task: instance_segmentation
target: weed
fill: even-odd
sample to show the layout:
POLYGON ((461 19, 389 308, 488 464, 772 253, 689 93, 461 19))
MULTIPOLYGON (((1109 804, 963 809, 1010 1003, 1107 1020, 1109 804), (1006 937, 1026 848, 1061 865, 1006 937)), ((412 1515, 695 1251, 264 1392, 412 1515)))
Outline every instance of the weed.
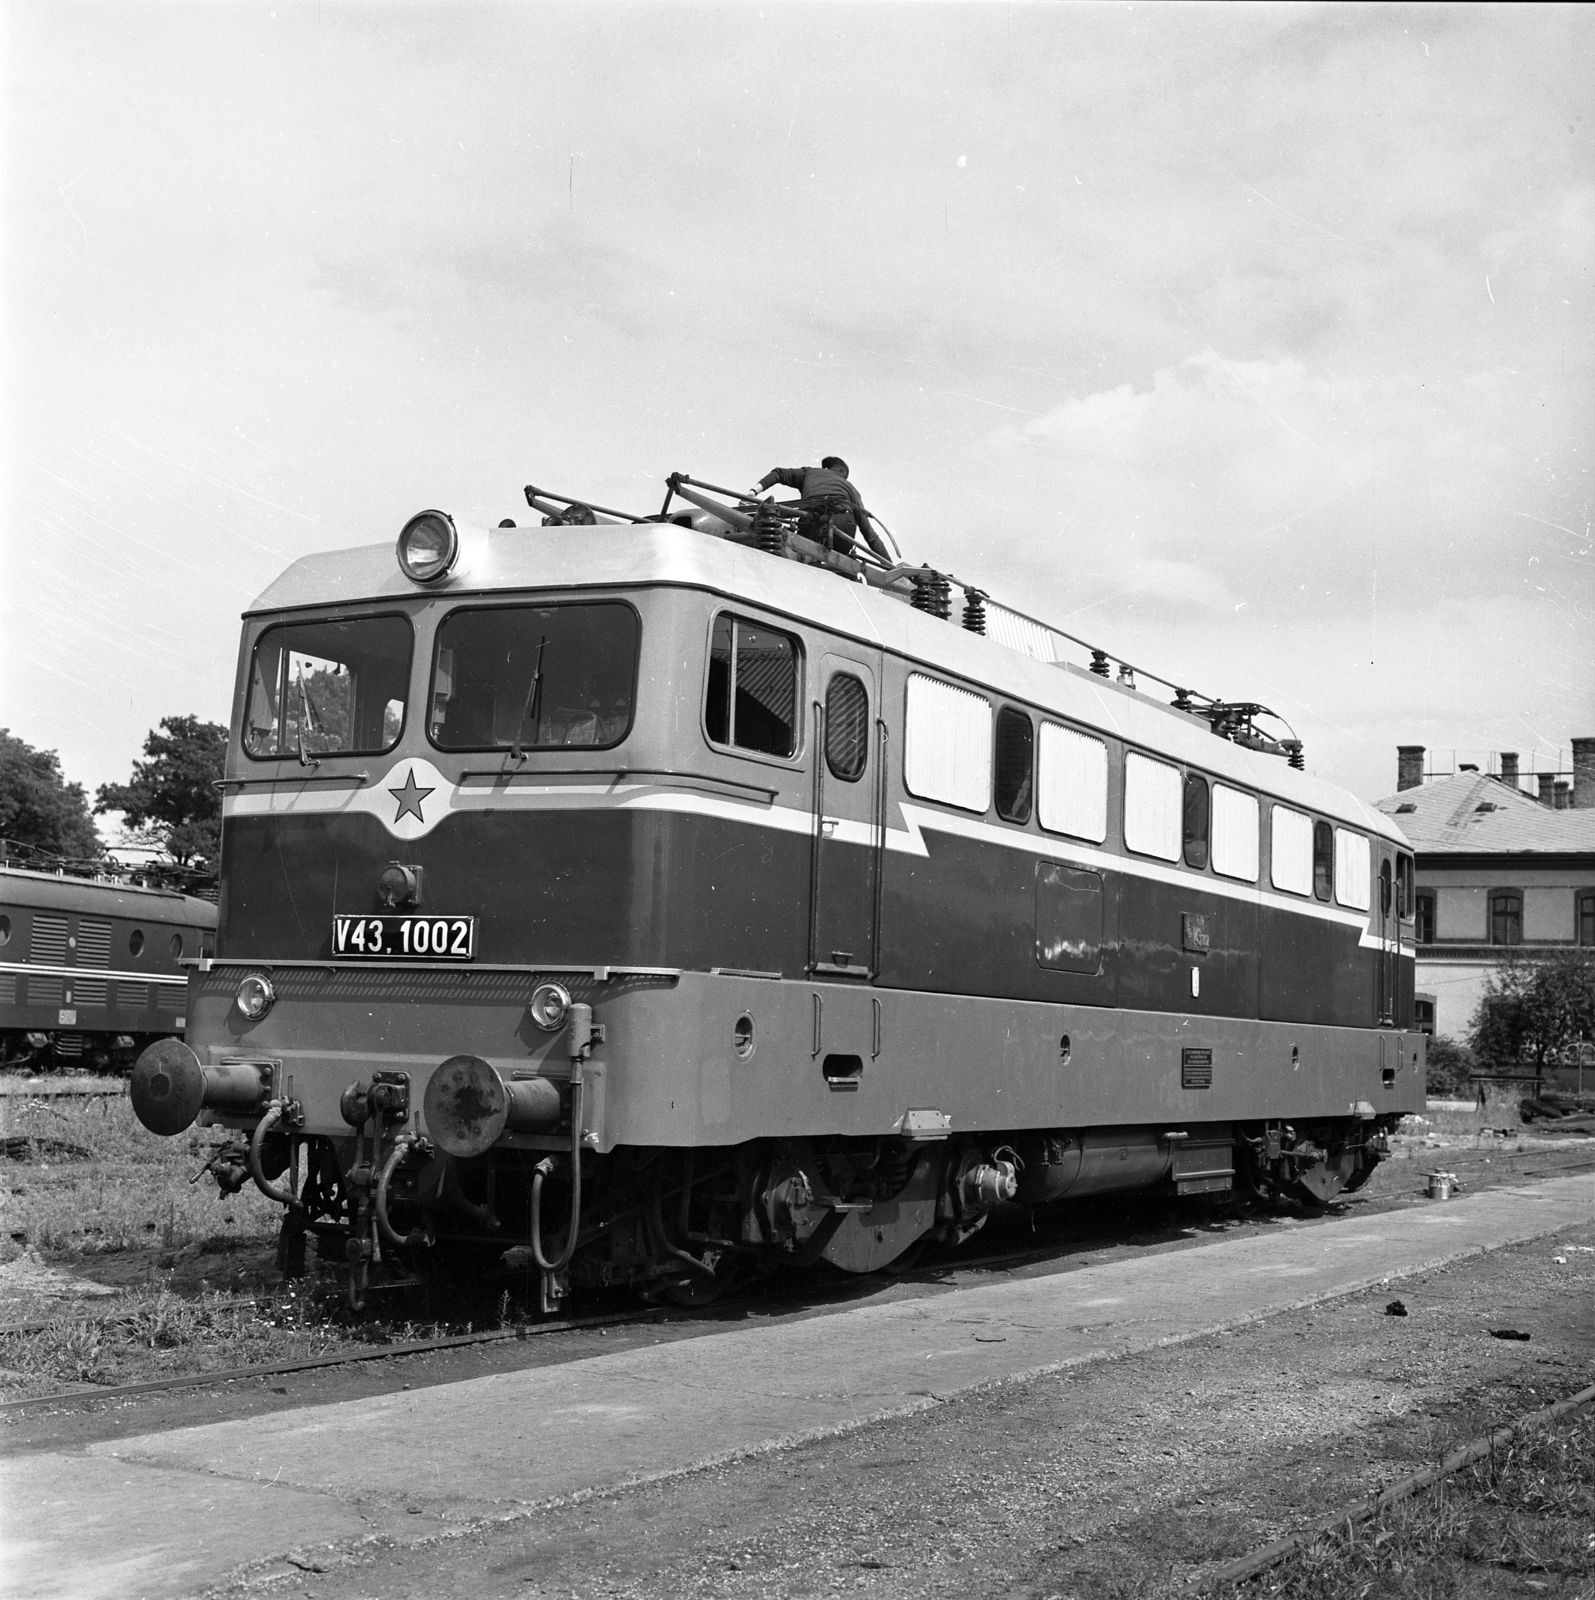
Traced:
POLYGON ((1320 1539, 1277 1569, 1221 1591, 1230 1600, 1380 1600, 1390 1596, 1434 1597, 1493 1592, 1492 1574, 1508 1572, 1569 1580, 1580 1594, 1590 1590, 1577 1582, 1595 1576, 1595 1414, 1587 1408, 1548 1428, 1532 1429, 1499 1452, 1372 1519, 1320 1539))

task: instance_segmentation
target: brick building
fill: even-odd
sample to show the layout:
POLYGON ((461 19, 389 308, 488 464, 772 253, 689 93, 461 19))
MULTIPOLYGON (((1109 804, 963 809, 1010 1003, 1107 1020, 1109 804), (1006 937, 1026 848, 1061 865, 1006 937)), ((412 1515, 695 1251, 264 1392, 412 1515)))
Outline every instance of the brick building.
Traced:
POLYGON ((1398 746, 1398 792, 1375 804, 1407 834, 1416 856, 1416 962, 1417 1020, 1427 1031, 1463 1039, 1490 974, 1505 948, 1525 953, 1575 945, 1595 946, 1595 738, 1574 739, 1571 775, 1538 774, 1538 796, 1522 789, 1516 754, 1502 753, 1497 775, 1464 765, 1456 774, 1425 780, 1423 746, 1398 746))

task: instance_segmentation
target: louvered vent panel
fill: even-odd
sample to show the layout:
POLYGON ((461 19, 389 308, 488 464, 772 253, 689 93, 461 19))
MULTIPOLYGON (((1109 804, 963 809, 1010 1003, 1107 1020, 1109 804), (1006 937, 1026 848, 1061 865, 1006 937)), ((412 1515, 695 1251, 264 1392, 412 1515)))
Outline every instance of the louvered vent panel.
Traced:
POLYGON ((110 924, 80 920, 77 938, 77 964, 81 967, 108 968, 112 929, 110 924))
POLYGON ((987 636, 1009 648, 1041 662, 1052 663, 1056 658, 1055 639, 1049 630, 1034 622, 1011 611, 997 603, 988 601, 986 613, 987 636))
POLYGON ((48 977, 35 974, 29 976, 27 988, 27 1004, 34 1006, 61 1007, 64 987, 61 977, 48 977))
POLYGON ((0 1005, 8 1006, 16 1004, 17 992, 16 979, 13 974, 0 975, 0 1005))
POLYGON ((30 949, 30 960, 37 964, 60 965, 66 963, 68 922, 65 916, 35 912, 33 919, 30 949))
POLYGON ((107 1001, 107 980, 103 978, 84 978, 74 979, 73 986, 74 1004, 86 1007, 103 1007, 107 1001))

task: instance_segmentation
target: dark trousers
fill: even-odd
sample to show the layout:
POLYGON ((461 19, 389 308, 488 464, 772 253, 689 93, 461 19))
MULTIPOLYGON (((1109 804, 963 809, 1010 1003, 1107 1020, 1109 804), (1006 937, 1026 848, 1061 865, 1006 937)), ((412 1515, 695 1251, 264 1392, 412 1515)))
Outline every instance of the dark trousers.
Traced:
POLYGON ((802 535, 844 555, 851 553, 857 526, 852 504, 845 497, 819 495, 804 497, 794 503, 802 515, 798 530, 802 535))

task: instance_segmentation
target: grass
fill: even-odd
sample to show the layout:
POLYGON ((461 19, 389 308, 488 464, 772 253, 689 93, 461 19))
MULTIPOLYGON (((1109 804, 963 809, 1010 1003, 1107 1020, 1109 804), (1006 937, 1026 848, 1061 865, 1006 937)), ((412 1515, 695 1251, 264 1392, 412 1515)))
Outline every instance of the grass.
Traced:
POLYGON ((1507 1594, 1545 1594, 1586 1597, 1595 1592, 1595 1411, 1586 1406, 1550 1427, 1530 1430, 1499 1452, 1364 1523, 1318 1540, 1272 1571, 1218 1591, 1228 1600, 1460 1600, 1507 1594))
MULTIPOLYGON (((205 1130, 167 1140, 150 1133, 138 1123, 125 1096, 43 1098, 14 1094, 0 1096, 0 1140, 21 1136, 40 1141, 44 1148, 20 1158, 0 1158, 0 1177, 5 1189, 0 1207, 0 1264, 14 1261, 27 1250, 73 1261, 157 1243, 168 1250, 199 1242, 221 1231, 267 1243, 276 1226, 276 1208, 251 1189, 220 1203, 212 1182, 189 1183, 220 1136, 205 1130), (53 1153, 51 1144, 79 1145, 88 1155, 76 1158, 53 1153)), ((0 1290, 0 1314, 8 1316, 0 1290)))
POLYGON ((501 1293, 451 1297, 447 1321, 407 1316, 414 1302, 392 1292, 373 1296, 371 1312, 357 1319, 344 1307, 341 1272, 310 1253, 310 1277, 285 1283, 274 1263, 280 1209, 250 1187, 224 1198, 208 1176, 191 1183, 222 1135, 207 1129, 165 1140, 141 1128, 124 1096, 54 1098, 13 1092, 0 1095, 0 1151, 20 1147, 22 1156, 0 1155, 0 1327, 44 1322, 38 1330, 0 1334, 0 1400, 41 1396, 87 1385, 111 1385, 327 1355, 351 1345, 416 1340, 500 1324, 522 1313, 501 1293))
POLYGON ((1463 1110, 1431 1109, 1403 1118, 1398 1131, 1403 1134, 1419 1136, 1431 1133, 1444 1137, 1475 1136, 1503 1128, 1520 1132, 1524 1127, 1520 1113, 1520 1096, 1516 1091, 1492 1090, 1487 1107, 1481 1111, 1475 1105, 1463 1110))

